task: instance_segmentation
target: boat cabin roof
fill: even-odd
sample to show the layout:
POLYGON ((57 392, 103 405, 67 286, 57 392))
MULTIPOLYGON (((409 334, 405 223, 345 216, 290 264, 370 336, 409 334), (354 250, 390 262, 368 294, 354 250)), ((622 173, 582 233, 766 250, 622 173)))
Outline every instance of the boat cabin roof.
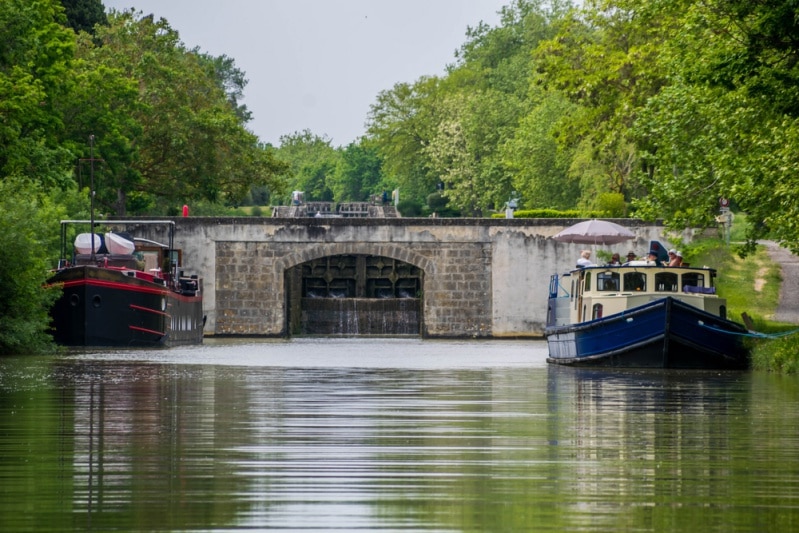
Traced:
POLYGON ((700 295, 715 296, 714 280, 716 276, 716 270, 708 267, 674 267, 660 266, 642 260, 619 266, 591 266, 575 269, 560 277, 560 290, 569 293, 577 292, 585 296, 621 296, 638 295, 647 293, 665 295, 664 293, 690 293, 700 295), (571 287, 564 286, 564 282, 568 283, 570 279, 579 282, 571 287))

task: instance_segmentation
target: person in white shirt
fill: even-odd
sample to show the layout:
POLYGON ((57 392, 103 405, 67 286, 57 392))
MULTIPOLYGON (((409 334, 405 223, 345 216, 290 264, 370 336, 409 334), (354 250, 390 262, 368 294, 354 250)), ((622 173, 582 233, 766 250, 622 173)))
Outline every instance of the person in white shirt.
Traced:
POLYGON ((591 252, 587 250, 583 250, 580 257, 577 261, 577 267, 582 268, 590 266, 595 266, 593 262, 590 261, 591 252))

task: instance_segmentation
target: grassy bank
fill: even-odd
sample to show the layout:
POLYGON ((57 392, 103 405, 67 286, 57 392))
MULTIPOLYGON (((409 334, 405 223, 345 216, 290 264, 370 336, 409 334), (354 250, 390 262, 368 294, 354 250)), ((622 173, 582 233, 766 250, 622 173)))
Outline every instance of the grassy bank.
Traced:
POLYGON ((775 322, 774 317, 779 301, 779 291, 782 280, 780 266, 771 260, 765 247, 759 247, 757 253, 744 259, 737 256, 735 244, 728 246, 719 238, 702 238, 688 246, 684 254, 691 265, 706 265, 718 269, 717 288, 721 296, 727 298, 729 318, 742 322, 742 313, 749 315, 753 321, 755 331, 773 336, 765 339, 752 339, 752 365, 754 369, 790 374, 799 372, 799 333, 780 336, 797 328, 797 325, 775 322))

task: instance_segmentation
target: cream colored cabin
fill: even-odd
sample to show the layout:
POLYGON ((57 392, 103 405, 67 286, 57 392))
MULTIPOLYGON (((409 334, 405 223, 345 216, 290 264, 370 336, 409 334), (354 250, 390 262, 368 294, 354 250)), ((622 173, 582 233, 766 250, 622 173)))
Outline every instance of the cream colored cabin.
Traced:
POLYGON ((663 267, 644 262, 635 262, 626 266, 595 266, 578 269, 557 278, 558 287, 551 287, 551 295, 558 293, 554 325, 559 326, 584 322, 616 314, 665 297, 672 297, 717 316, 726 318, 726 299, 718 297, 715 293, 714 279, 716 275, 715 270, 709 268, 663 267), (564 305, 568 297, 568 307, 564 305))

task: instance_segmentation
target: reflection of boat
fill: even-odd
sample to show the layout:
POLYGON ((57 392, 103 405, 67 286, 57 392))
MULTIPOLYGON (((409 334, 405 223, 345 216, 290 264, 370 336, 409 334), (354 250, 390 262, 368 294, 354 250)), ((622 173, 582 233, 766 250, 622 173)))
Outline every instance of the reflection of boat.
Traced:
POLYGON ((743 369, 748 367, 748 353, 743 341, 746 328, 726 318, 726 300, 717 296, 713 282, 716 272, 711 268, 665 267, 652 263, 638 261, 622 266, 594 266, 574 270, 562 276, 553 275, 550 283, 546 335, 549 351, 548 362, 569 365, 657 368, 743 369))
POLYGON ((107 227, 142 228, 155 225, 168 229, 169 244, 133 237, 129 234, 107 231, 102 235, 94 231, 76 235, 73 246, 67 251, 67 238, 78 225, 91 225, 90 221, 62 221, 62 257, 57 270, 47 283, 63 287, 63 294, 51 310, 54 340, 60 344, 80 346, 139 346, 193 344, 202 342, 204 319, 202 312, 202 280, 196 275, 184 275, 181 265, 181 252, 173 247, 175 222, 171 221, 103 221, 97 223, 107 227))

